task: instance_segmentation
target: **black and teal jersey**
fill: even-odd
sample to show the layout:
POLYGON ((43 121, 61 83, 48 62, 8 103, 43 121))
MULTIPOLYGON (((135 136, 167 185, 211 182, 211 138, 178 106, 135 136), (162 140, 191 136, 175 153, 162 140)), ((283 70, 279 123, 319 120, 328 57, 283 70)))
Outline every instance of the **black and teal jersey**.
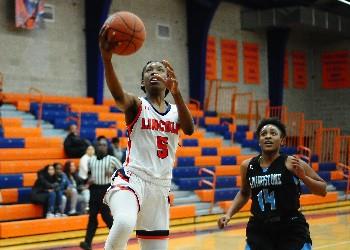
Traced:
POLYGON ((251 200, 252 198, 251 212, 255 217, 264 218, 268 218, 276 216, 292 216, 297 213, 300 206, 299 197, 300 199, 300 180, 289 171, 286 166, 287 155, 282 154, 274 160, 268 168, 262 168, 259 161, 260 155, 252 159, 249 163, 246 175, 246 179, 251 188, 251 200))

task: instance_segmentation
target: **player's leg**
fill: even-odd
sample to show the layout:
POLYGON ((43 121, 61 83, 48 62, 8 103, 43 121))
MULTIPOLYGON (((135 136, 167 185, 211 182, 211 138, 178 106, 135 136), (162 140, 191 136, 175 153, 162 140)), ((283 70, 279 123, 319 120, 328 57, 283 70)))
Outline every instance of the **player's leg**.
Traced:
MULTIPOLYGON (((268 228, 261 222, 255 221, 257 220, 250 219, 247 225, 246 232, 246 246, 245 250, 274 250, 275 248, 271 238, 270 235, 268 228)), ((278 237, 277 234, 276 237, 278 237)))
POLYGON ((143 201, 141 210, 140 210, 138 223, 136 233, 142 250, 166 250, 168 246, 169 230, 169 209, 170 207, 168 197, 169 193, 169 189, 147 184, 145 189, 147 193, 145 196, 148 199, 143 201))
POLYGON ((122 190, 114 191, 111 195, 109 199, 109 205, 111 212, 113 216, 113 225, 109 233, 107 240, 105 244, 105 250, 122 250, 126 249, 127 242, 136 224, 137 216, 139 205, 135 195, 131 190, 122 190))

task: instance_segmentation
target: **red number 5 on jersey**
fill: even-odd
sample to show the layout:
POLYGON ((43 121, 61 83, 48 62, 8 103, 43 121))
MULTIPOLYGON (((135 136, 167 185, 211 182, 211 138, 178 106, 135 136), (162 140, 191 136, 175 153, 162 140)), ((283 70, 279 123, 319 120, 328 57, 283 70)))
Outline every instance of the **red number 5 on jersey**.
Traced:
POLYGON ((168 155, 168 137, 157 136, 157 156, 162 159, 166 158, 168 155))

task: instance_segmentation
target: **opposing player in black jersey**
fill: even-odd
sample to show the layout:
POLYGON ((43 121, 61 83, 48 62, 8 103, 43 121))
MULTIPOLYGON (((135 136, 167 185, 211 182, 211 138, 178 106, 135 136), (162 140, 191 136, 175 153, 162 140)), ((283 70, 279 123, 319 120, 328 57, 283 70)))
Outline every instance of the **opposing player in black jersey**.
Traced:
POLYGON ((234 199, 231 206, 225 215, 218 220, 218 224, 219 228, 224 228, 230 220, 232 216, 236 213, 248 202, 249 198, 252 198, 251 215, 246 230, 247 243, 246 250, 250 249, 255 250, 294 250, 311 249, 311 241, 308 224, 299 209, 300 205, 299 199, 300 195, 300 181, 302 181, 314 195, 326 196, 326 183, 312 168, 303 161, 293 156, 288 156, 284 154, 280 153, 280 148, 283 144, 286 136, 286 128, 278 119, 270 118, 261 121, 256 131, 262 153, 256 157, 247 160, 242 163, 240 169, 242 182, 241 189, 234 199))

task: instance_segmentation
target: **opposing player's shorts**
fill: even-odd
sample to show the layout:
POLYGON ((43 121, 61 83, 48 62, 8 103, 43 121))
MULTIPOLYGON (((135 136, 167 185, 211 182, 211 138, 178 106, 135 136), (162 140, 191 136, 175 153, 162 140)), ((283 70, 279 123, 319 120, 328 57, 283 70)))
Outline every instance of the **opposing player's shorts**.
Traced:
POLYGON ((246 229, 247 243, 248 247, 245 249, 258 250, 294 250, 311 249, 311 241, 309 229, 309 226, 302 214, 298 214, 295 216, 282 218, 274 217, 269 220, 262 221, 254 219, 252 216, 249 221, 246 229))
POLYGON ((145 181, 129 171, 124 172, 124 169, 119 169, 117 175, 114 179, 104 198, 104 202, 108 205, 112 194, 120 190, 128 190, 134 193, 138 203, 139 209, 136 227, 136 234, 138 238, 145 239, 165 239, 169 237, 169 208, 170 210, 169 195, 170 189, 166 187, 156 185, 145 181))

